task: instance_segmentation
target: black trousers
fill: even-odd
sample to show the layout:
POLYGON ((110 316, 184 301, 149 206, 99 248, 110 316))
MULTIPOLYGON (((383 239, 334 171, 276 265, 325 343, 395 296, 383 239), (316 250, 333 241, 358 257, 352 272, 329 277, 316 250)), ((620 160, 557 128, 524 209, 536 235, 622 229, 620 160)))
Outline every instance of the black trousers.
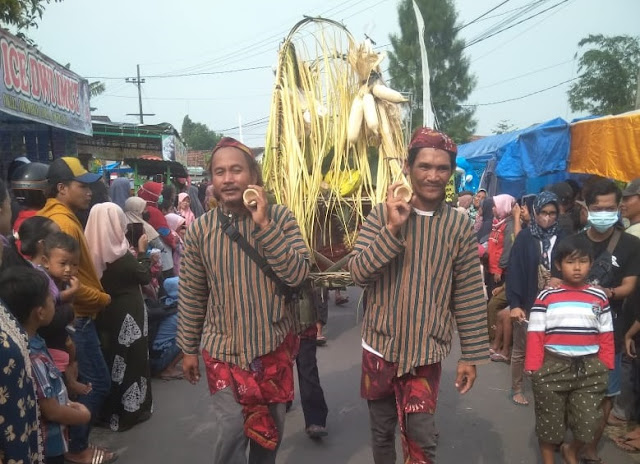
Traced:
POLYGON ((317 345, 314 339, 301 338, 299 352, 296 360, 299 384, 301 402, 305 419, 305 428, 313 425, 326 426, 326 418, 328 413, 328 409, 320 382, 317 364, 316 351, 317 345))

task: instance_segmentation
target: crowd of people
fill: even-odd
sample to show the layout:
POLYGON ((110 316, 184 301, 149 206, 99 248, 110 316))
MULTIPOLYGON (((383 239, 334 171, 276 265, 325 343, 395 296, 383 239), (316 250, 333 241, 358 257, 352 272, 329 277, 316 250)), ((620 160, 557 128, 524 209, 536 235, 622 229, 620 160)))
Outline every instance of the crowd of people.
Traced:
MULTIPOLYGON (((640 271, 640 179, 635 179, 623 190, 612 180, 592 176, 580 186, 574 179, 550 185, 537 195, 527 195, 517 200, 506 193, 489 197, 484 189, 477 192, 469 206, 463 209, 474 222, 488 295, 488 326, 491 340, 490 360, 509 364, 512 378, 509 398, 517 406, 529 406, 530 399, 524 389, 526 372, 531 376, 537 423, 536 427, 544 463, 552 463, 554 450, 559 448, 565 462, 599 463, 597 447, 606 425, 621 426, 640 420, 640 377, 636 362, 635 339, 640 327, 640 291, 636 282, 640 271), (575 440, 564 444, 565 412, 575 440)), ((617 446, 628 452, 640 452, 640 428, 613 439, 617 446)))
POLYGON ((0 462, 101 464, 116 461, 117 454, 88 442, 92 425, 104 426, 114 431, 124 431, 150 418, 152 413, 151 375, 167 380, 184 378, 179 365, 183 353, 177 346, 177 306, 179 269, 186 227, 205 212, 196 193, 183 182, 167 185, 146 181, 133 197, 129 179, 117 177, 108 188, 99 175, 89 173, 75 157, 61 157, 48 165, 24 162, 12 165, 7 183, 0 181, 1 221, 0 301, 3 349, 1 359, 6 381, 2 383, 2 425, 0 462))
MULTIPOLYGON (((91 426, 100 425, 122 432, 152 417, 151 376, 199 382, 202 362, 213 408, 212 459, 215 463, 247 463, 275 463, 294 389, 293 366, 297 368, 306 434, 314 440, 326 436, 327 407, 317 368, 316 346, 327 341, 321 331, 326 320, 328 293, 309 284, 312 261, 294 216, 285 206, 270 204, 252 150, 234 139, 224 137, 213 150, 208 169, 212 182, 199 188, 182 179, 174 183, 145 182, 132 197, 129 179, 117 178, 108 186, 71 156, 57 159, 48 166, 28 162, 11 170, 8 184, 0 180, 0 365, 6 377, 0 388, 0 462, 101 464, 116 461, 116 453, 88 442, 91 426), (245 190, 254 190, 254 201, 245 204, 245 190)), ((505 193, 460 192, 457 206, 445 203, 445 188, 455 168, 457 145, 444 133, 421 127, 411 137, 405 171, 414 193, 410 201, 393 194, 400 184, 390 185, 386 202, 374 206, 364 222, 346 265, 355 284, 364 288, 362 337, 361 396, 368 404, 373 460, 376 464, 396 463, 395 432, 399 425, 404 463, 435 463, 438 433, 434 422, 443 361, 450 351, 455 326, 461 347, 454 386, 463 395, 475 385, 476 365, 491 361, 508 364, 511 371, 510 401, 523 408, 535 400, 536 430, 543 463, 552 464, 558 451, 566 464, 599 463, 598 445, 606 425, 638 421, 639 381, 635 339, 640 330, 640 178, 621 189, 613 180, 591 177, 581 185, 571 180, 548 186, 540 192, 517 199, 505 193)), ((640 451, 639 427, 616 439, 617 446, 628 451, 640 451)))

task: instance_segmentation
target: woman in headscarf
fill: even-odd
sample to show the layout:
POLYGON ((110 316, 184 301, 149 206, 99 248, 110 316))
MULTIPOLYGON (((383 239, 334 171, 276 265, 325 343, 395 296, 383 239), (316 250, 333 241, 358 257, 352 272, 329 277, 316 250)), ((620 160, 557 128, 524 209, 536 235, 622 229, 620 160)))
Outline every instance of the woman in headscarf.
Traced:
POLYGON ((190 185, 187 190, 191 201, 191 208, 194 214, 196 219, 200 217, 205 212, 200 199, 198 188, 194 185, 190 185))
POLYGON ((184 217, 174 213, 166 214, 166 219, 176 239, 177 244, 173 252, 173 267, 175 275, 179 276, 180 263, 183 247, 183 241, 186 230, 186 221, 184 217))
POLYGON ((478 241, 481 244, 488 242, 488 237, 490 233, 493 219, 493 207, 494 205, 493 198, 486 198, 481 205, 475 220, 474 229, 477 235, 478 241))
POLYGON ((131 188, 129 179, 122 177, 117 177, 111 184, 109 190, 109 195, 112 202, 123 208, 126 201, 131 195, 131 188))
POLYGON ((186 193, 180 193, 178 196, 178 212, 185 220, 187 228, 193 223, 195 219, 195 215, 191 209, 191 200, 190 196, 186 193))
POLYGON ((149 283, 151 276, 147 254, 148 238, 144 233, 136 245, 137 259, 129 250, 129 244, 125 236, 127 220, 125 214, 120 207, 113 203, 105 203, 94 206, 90 213, 85 233, 97 273, 105 290, 111 297, 111 304, 95 319, 105 358, 112 374, 111 389, 100 414, 113 431, 123 431, 150 418, 152 404, 148 350, 148 328, 146 311, 140 287, 149 283))
MULTIPOLYGON (((44 463, 43 454, 43 445, 35 387, 32 374, 27 335, 5 304, 0 299, 0 368, 2 372, 2 399, 0 403, 0 416, 3 420, 0 424, 0 462, 19 462, 39 464, 44 463), (18 437, 10 441, 6 438, 16 433, 18 437)), ((11 201, 5 182, 0 178, 0 263, 2 262, 3 252, 10 246, 6 237, 11 231, 11 201)))
POLYGON ((507 300, 511 309, 511 318, 513 322, 513 345, 511 357, 512 375, 512 385, 511 398, 513 402, 519 405, 527 405, 528 401, 523 391, 523 376, 527 325, 528 315, 538 293, 548 285, 552 262, 551 258, 553 246, 565 236, 557 226, 559 207, 557 196, 551 192, 545 191, 536 196, 532 210, 532 217, 528 228, 522 230, 514 242, 509 260, 508 271, 506 279, 506 288, 507 300))
MULTIPOLYGON (((147 201, 140 197, 131 197, 125 203, 124 211, 127 219, 127 223, 142 223, 146 235, 149 241, 149 245, 153 248, 160 250, 160 259, 163 273, 173 273, 174 262, 172 249, 164 242, 159 233, 147 220, 150 219, 150 211, 153 207, 149 206, 147 201)), ((168 231, 170 229, 167 224, 168 231)))
POLYGON ((163 186, 161 183, 151 182, 147 182, 138 190, 138 197, 142 198, 147 201, 147 206, 146 210, 148 214, 146 221, 156 230, 165 246, 159 247, 163 252, 161 256, 163 267, 163 274, 165 278, 174 276, 172 254, 177 242, 174 237, 163 213, 159 208, 159 204, 168 204, 169 200, 162 197, 163 186), (168 267, 170 262, 172 267, 168 267))
MULTIPOLYGON (((493 211, 493 220, 488 242, 488 265, 490 277, 489 292, 501 283, 508 263, 509 255, 517 231, 514 217, 512 213, 516 204, 515 198, 507 194, 501 194, 493 197, 494 204, 493 211)), ((519 230, 519 222, 517 225, 519 230)))

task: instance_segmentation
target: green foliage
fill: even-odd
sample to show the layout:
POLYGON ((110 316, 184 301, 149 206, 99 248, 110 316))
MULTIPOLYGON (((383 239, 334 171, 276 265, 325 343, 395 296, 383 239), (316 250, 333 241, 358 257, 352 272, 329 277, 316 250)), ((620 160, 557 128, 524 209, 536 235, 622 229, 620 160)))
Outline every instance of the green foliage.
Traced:
MULTIPOLYGON (((457 36, 457 15, 453 0, 418 0, 417 3, 423 15, 425 24, 425 39, 430 71, 430 83, 432 103, 439 128, 459 143, 466 142, 476 127, 474 116, 475 108, 459 106, 462 102, 466 101, 476 84, 475 78, 469 71, 470 61, 463 53, 464 41, 457 36)), ((414 103, 412 110, 412 128, 422 125, 422 71, 417 24, 411 0, 402 0, 398 7, 398 15, 400 34, 390 36, 393 52, 389 53, 391 86, 397 90, 413 92, 414 103)))
POLYGON ((183 120, 181 135, 182 139, 190 149, 197 150, 212 150, 213 148, 223 136, 223 135, 209 129, 205 124, 193 122, 187 114, 183 120))
POLYGON ((640 69, 640 38, 625 35, 608 37, 600 34, 587 36, 578 43, 578 47, 589 47, 580 58, 578 64, 579 79, 572 84, 568 93, 570 106, 573 111, 585 111, 595 115, 618 114, 634 109, 637 87, 638 73, 640 69))
POLYGON ((501 121, 497 123, 495 128, 491 131, 495 134, 503 134, 509 132, 511 132, 517 129, 515 125, 513 124, 508 120, 501 120, 501 121))
POLYGON ((23 31, 33 27, 38 27, 38 21, 41 19, 45 9, 45 6, 52 2, 60 2, 63 0, 0 0, 0 24, 4 27, 13 26, 17 31, 17 36, 34 46, 32 41, 25 36, 23 31))

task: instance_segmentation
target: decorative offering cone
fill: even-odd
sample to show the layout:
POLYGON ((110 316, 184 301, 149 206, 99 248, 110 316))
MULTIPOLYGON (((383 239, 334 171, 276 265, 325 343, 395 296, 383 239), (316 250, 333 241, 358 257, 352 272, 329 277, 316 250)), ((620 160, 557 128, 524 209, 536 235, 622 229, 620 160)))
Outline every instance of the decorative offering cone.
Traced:
POLYGON ((400 197, 405 201, 408 203, 411 199, 413 194, 411 189, 408 185, 404 184, 399 186, 394 190, 394 197, 400 197))
POLYGON ((258 191, 254 189, 249 188, 244 191, 243 196, 243 200, 246 206, 255 206, 257 203, 257 199, 259 195, 258 191))

